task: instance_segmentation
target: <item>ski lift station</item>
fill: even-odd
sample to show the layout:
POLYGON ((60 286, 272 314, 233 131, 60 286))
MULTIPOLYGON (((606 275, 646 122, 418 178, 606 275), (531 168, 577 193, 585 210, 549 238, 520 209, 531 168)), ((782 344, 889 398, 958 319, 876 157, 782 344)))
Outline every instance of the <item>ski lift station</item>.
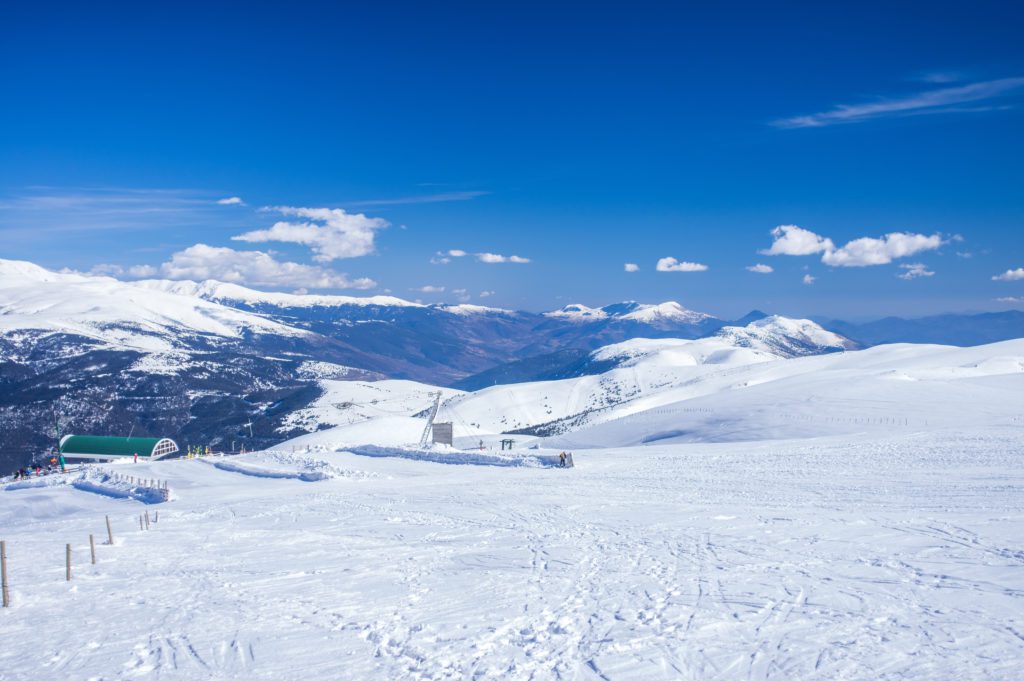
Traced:
POLYGON ((125 459, 132 459, 137 455, 139 459, 156 460, 179 451, 177 444, 168 438, 117 437, 82 435, 64 435, 60 441, 60 452, 65 458, 110 460, 125 459))

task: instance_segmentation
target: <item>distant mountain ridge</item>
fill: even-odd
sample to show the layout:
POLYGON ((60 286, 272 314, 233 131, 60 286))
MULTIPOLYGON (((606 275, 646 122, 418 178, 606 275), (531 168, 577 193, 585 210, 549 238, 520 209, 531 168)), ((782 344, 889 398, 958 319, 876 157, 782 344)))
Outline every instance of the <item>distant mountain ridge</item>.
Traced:
POLYGON ((224 282, 154 281, 124 282, 109 277, 50 271, 31 263, 0 259, 0 450, 19 451, 52 445, 52 406, 60 399, 70 426, 102 434, 133 430, 140 435, 171 435, 184 441, 228 444, 233 439, 264 447, 286 437, 287 415, 310 404, 322 394, 321 378, 340 380, 395 378, 472 390, 503 384, 599 375, 631 360, 628 353, 704 338, 725 357, 744 352, 782 357, 828 352, 883 342, 986 342, 1024 336, 1024 313, 1016 311, 978 315, 946 315, 915 320, 887 319, 860 325, 837 321, 813 322, 774 317, 756 310, 732 322, 686 308, 674 301, 652 305, 631 301, 594 308, 576 304, 543 314, 472 305, 426 305, 389 296, 361 297, 263 292, 224 282))

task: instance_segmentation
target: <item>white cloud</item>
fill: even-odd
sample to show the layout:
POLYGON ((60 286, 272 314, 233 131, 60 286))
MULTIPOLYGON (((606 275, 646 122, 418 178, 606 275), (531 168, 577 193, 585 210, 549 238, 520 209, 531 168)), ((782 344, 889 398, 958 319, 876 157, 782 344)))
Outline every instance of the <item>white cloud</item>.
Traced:
POLYGON ((827 250, 822 257, 822 262, 828 265, 844 267, 858 267, 888 264, 894 259, 908 256, 924 251, 937 249, 945 243, 939 234, 928 236, 913 233, 895 232, 877 238, 865 237, 853 240, 837 250, 827 250))
POLYGON ((127 273, 129 276, 137 278, 143 278, 155 276, 158 272, 157 268, 150 265, 136 265, 128 268, 127 273))
POLYGON ((915 263, 913 264, 902 264, 898 267, 906 271, 896 275, 899 279, 910 280, 921 277, 931 277, 936 273, 927 269, 927 266, 922 263, 915 263))
POLYGON ((640 269, 638 264, 634 263, 624 263, 624 271, 630 273, 636 272, 640 269))
POLYGON ((464 257, 469 254, 461 249, 449 249, 446 254, 451 257, 464 257))
POLYGON ((430 261, 431 264, 440 265, 446 265, 450 263, 451 259, 440 254, 438 254, 431 258, 430 261))
POLYGON ((1013 269, 1008 269, 1005 273, 991 277, 993 281, 1011 281, 1024 280, 1024 267, 1013 269))
POLYGON ((508 263, 524 264, 532 262, 527 258, 515 255, 507 256, 491 253, 476 253, 478 261, 489 264, 508 263))
POLYGON ((251 231, 231 238, 235 240, 254 243, 271 242, 282 242, 302 244, 309 247, 314 253, 313 259, 319 262, 328 262, 338 259, 358 257, 373 253, 375 249, 374 242, 376 231, 388 227, 390 223, 380 218, 370 218, 363 214, 351 214, 342 209, 277 206, 260 209, 266 212, 276 212, 286 216, 306 218, 308 222, 279 221, 268 229, 251 231))
POLYGON ((945 113, 986 111, 1001 108, 995 102, 983 103, 1024 87, 1024 78, 1014 77, 980 82, 917 93, 900 98, 882 99, 869 103, 850 105, 839 105, 828 111, 776 120, 772 123, 775 127, 791 129, 798 128, 821 127, 841 123, 857 123, 884 117, 945 113), (961 105, 974 103, 967 107, 961 105))
POLYGON ((222 205, 245 205, 244 201, 240 197, 235 196, 227 198, 224 198, 217 201, 217 204, 222 205))
POLYGON ((1016 296, 1008 296, 1006 297, 1002 297, 996 298, 996 301, 1006 303, 1015 304, 1024 303, 1024 297, 1016 296))
POLYGON ((481 298, 487 298, 492 296, 495 295, 495 291, 487 290, 483 291, 479 294, 480 299, 481 298))
POLYGON ((460 302, 468 302, 471 298, 470 294, 469 294, 467 289, 460 288, 458 289, 453 289, 452 292, 460 302))
POLYGON ((966 259, 969 259, 973 257, 973 253, 971 252, 963 252, 959 251, 954 254, 958 257, 966 259))
POLYGON ((770 231, 774 239, 771 248, 759 251, 762 255, 785 255, 798 256, 815 254, 821 252, 826 252, 834 249, 834 244, 830 239, 818 235, 810 231, 794 225, 779 225, 770 231))
POLYGON ((126 268, 119 265, 111 264, 97 264, 90 269, 87 274, 116 277, 126 276, 134 278, 141 278, 154 276, 158 271, 155 267, 148 265, 137 265, 126 268))
POLYGON ((440 286, 426 285, 418 288, 414 288, 409 290, 421 293, 443 293, 445 290, 445 286, 440 286))
POLYGON ((663 272, 700 272, 708 270, 708 266, 703 264, 691 262, 681 262, 673 257, 665 257, 658 260, 656 266, 656 271, 663 272))
POLYGON ((239 251, 225 247, 214 247, 200 243, 173 254, 169 260, 161 265, 160 271, 166 278, 199 280, 212 279, 232 283, 262 286, 317 289, 330 288, 344 288, 367 289, 375 287, 377 283, 367 278, 349 279, 347 275, 316 266, 276 260, 271 254, 259 251, 239 251))
POLYGON ((745 267, 748 271, 761 274, 768 274, 774 271, 772 267, 768 265, 758 263, 754 265, 745 267))
POLYGON ((806 285, 811 285, 816 281, 816 277, 809 274, 805 274, 801 282, 806 285))

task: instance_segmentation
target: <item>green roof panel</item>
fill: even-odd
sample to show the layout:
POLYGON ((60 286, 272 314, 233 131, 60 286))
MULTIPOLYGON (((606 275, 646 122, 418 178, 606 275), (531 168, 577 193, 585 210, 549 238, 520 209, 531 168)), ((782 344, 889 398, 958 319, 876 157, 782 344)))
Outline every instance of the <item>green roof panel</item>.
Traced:
POLYGON ((83 435, 66 435, 60 441, 60 451, 63 455, 73 457, 106 458, 133 457, 137 454, 141 458, 149 458, 156 459, 179 450, 177 445, 169 438, 118 437, 83 435))

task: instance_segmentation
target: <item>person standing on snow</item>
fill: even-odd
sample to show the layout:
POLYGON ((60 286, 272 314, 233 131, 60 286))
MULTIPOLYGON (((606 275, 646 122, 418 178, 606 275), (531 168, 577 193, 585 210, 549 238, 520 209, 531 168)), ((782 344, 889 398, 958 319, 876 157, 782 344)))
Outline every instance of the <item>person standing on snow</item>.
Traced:
POLYGON ((58 455, 58 461, 61 472, 64 473, 66 472, 66 462, 65 458, 62 453, 58 455))
POLYGON ((565 467, 566 465, 566 454, 564 451, 559 454, 559 466, 561 467, 565 467))
POLYGON ((138 455, 139 454, 135 453, 133 455, 133 462, 136 463, 138 462, 138 455))

